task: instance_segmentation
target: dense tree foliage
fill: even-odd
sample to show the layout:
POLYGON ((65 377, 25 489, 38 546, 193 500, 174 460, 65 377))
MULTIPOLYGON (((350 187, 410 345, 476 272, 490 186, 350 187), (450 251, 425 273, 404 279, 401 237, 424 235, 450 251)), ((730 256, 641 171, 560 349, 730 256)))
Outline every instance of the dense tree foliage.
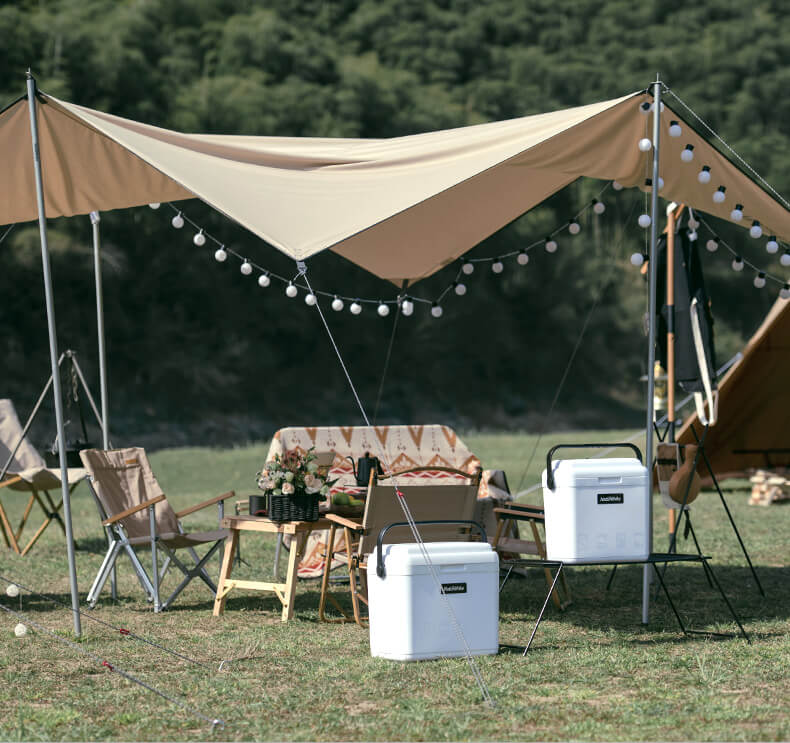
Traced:
MULTIPOLYGON (((28 0, 0 5, 0 101, 10 102, 24 92, 24 70, 32 67, 42 90, 67 100, 154 124, 188 131, 299 136, 388 137, 530 114, 627 94, 661 77, 782 193, 789 193, 790 47, 782 0, 709 0, 705 3, 571 0, 270 0, 28 0)), ((192 244, 186 230, 175 232, 166 214, 142 208, 102 216, 112 411, 116 440, 159 440, 224 442, 263 436, 279 425, 358 421, 359 414, 315 312, 276 289, 264 290, 192 244)), ((536 254, 526 268, 509 263, 500 277, 478 269, 464 298, 449 295, 440 321, 421 310, 399 321, 378 417, 380 421, 441 421, 480 427, 539 427, 592 306, 596 305, 550 425, 612 425, 638 421, 646 353, 642 328, 645 282, 627 260, 645 238, 634 224, 634 193, 608 194, 606 214, 553 256, 536 254)), ((36 226, 18 225, 1 246, 0 317, 6 338, 2 395, 13 396, 22 411, 29 409, 48 372, 46 332, 36 226)), ((92 380, 96 375, 90 223, 85 217, 50 222, 60 344, 77 350, 92 380)), ((738 348, 774 300, 775 290, 756 291, 747 276, 733 274, 724 255, 706 256, 722 359, 738 348)), ((329 318, 365 404, 374 409, 394 319, 367 312, 355 319, 346 312, 329 318)), ((495 256, 540 237, 598 192, 601 182, 578 182, 478 246, 472 255, 495 256)), ((329 252, 311 261, 311 276, 319 288, 360 296, 393 296, 394 289, 329 252)), ((283 274, 294 271, 290 261, 195 200, 184 205, 190 216, 239 251, 283 274)), ((722 224, 722 232, 754 262, 778 274, 783 269, 748 238, 722 224)), ((457 265, 415 286, 414 293, 433 298, 453 279, 457 265)))

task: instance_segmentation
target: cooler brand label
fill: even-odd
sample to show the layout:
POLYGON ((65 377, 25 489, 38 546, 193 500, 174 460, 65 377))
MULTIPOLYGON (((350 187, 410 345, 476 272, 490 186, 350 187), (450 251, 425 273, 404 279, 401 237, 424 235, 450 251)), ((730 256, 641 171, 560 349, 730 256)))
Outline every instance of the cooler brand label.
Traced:
POLYGON ((598 493, 597 496, 597 504, 622 504, 624 501, 624 493, 598 493))
POLYGON ((467 582, 457 582, 455 583, 443 583, 441 586, 442 590, 442 594, 458 594, 467 593, 467 582))

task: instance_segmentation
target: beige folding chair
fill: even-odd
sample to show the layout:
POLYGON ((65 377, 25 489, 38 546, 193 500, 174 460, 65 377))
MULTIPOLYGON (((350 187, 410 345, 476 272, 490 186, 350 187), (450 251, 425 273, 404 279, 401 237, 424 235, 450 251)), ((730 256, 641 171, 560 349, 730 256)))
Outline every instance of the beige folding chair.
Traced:
MULTIPOLYGON (((7 513, 0 500, 0 529, 7 547, 22 555, 27 554, 53 520, 59 524, 65 535, 65 527, 59 512, 62 507, 62 498, 55 502, 49 491, 61 490, 61 472, 59 468, 47 468, 45 460, 25 436, 12 401, 8 399, 0 399, 0 473, 0 494, 8 495, 10 491, 26 492, 30 494, 18 527, 13 529, 7 513), (36 502, 45 516, 44 520, 24 547, 20 547, 21 536, 36 502)), ((73 490, 85 478, 85 471, 80 468, 68 468, 67 473, 69 492, 73 490)))
POLYGON ((223 502, 235 495, 233 490, 175 513, 153 474, 144 449, 135 447, 106 451, 82 450, 80 456, 87 472, 90 489, 97 503, 108 538, 109 548, 87 598, 88 604, 93 608, 105 583, 122 551, 130 558, 138 579, 156 612, 166 609, 194 577, 199 577, 215 595, 216 587, 205 570, 206 563, 221 545, 228 534, 227 530, 185 533, 179 519, 214 504, 218 505, 220 521, 223 515, 223 502), (171 563, 180 569, 185 577, 165 601, 160 600, 159 585, 171 563), (135 547, 151 547, 152 572, 150 578, 137 556, 135 547), (178 549, 187 549, 195 565, 189 569, 175 554, 178 549), (196 546, 214 543, 201 559, 195 551, 196 546), (160 571, 158 567, 158 548, 165 553, 166 559, 160 571))
MULTIPOLYGON (((319 620, 331 622, 353 621, 364 627, 366 620, 361 611, 361 603, 367 605, 366 575, 368 555, 375 552, 377 538, 382 529, 394 523, 406 521, 394 484, 376 484, 372 480, 368 488, 364 514, 360 523, 329 512, 326 517, 331 523, 327 551, 328 557, 333 554, 336 529, 343 528, 347 552, 336 552, 334 556, 348 564, 353 617, 349 616, 329 590, 329 577, 331 559, 326 559, 319 605, 319 620), (341 613, 341 617, 327 617, 325 609, 328 601, 341 613)), ((444 467, 419 467, 384 476, 380 479, 394 478, 416 471, 442 470, 454 473, 468 480, 470 484, 416 485, 399 485, 398 490, 402 492, 415 521, 469 521, 473 519, 481 474, 480 470, 474 474, 444 467)), ((431 526, 417 526, 423 541, 468 541, 472 538, 469 527, 444 524, 431 526)), ((409 528, 404 526, 391 529, 385 536, 385 544, 409 543, 415 541, 409 528)))

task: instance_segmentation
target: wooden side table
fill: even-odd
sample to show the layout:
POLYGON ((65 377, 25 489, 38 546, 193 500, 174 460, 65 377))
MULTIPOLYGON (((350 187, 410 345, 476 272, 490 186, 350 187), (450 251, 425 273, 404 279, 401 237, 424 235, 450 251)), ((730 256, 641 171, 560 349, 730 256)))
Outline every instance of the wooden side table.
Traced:
POLYGON ((230 534, 226 541, 223 560, 219 578, 213 612, 214 617, 223 614, 228 593, 235 588, 271 592, 275 593, 282 604, 282 621, 286 622, 293 617, 293 607, 297 576, 297 569, 310 533, 315 529, 328 529, 331 523, 323 518, 313 522, 274 522, 265 518, 239 515, 224 518, 221 522, 221 527, 229 530, 230 534), (293 536, 290 550, 286 580, 286 583, 237 580, 230 578, 241 531, 259 532, 293 536))

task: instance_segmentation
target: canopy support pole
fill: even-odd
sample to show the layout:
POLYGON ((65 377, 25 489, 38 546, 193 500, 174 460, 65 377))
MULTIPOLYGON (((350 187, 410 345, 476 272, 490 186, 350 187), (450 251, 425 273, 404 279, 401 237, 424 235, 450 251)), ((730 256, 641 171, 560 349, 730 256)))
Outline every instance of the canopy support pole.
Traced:
MULTIPOLYGON (((674 300, 674 270, 676 209, 673 204, 667 215, 667 267, 666 271, 667 343, 667 439, 669 443, 675 443, 675 355, 674 300)), ((669 531, 671 536, 676 530, 676 509, 668 509, 669 531)))
POLYGON ((100 256, 100 215, 98 211, 91 211, 90 216, 92 227, 94 262, 96 305, 99 365, 101 406, 102 447, 105 451, 109 449, 108 404, 107 385, 106 355, 102 280, 100 256))
MULTIPOLYGON (((648 327, 648 379, 646 425, 645 462, 648 471, 647 484, 648 518, 648 551, 652 552, 653 513, 652 500, 654 409, 656 324, 657 262, 658 221, 659 217, 658 203, 660 142, 661 85, 658 75, 653 86, 653 150, 651 205, 651 226, 649 264, 648 327)), ((642 623, 646 625, 649 621, 650 585, 652 576, 648 564, 643 569, 642 604, 642 623)))
POLYGON ((50 260, 48 246, 41 161, 37 122, 36 99, 36 83, 29 69, 26 81, 35 176, 38 215, 47 318, 53 389, 55 407, 61 483, 65 525, 70 587, 72 604, 74 631, 77 637, 81 636, 81 629, 72 522, 66 455, 63 406, 57 344, 55 316, 50 260))

